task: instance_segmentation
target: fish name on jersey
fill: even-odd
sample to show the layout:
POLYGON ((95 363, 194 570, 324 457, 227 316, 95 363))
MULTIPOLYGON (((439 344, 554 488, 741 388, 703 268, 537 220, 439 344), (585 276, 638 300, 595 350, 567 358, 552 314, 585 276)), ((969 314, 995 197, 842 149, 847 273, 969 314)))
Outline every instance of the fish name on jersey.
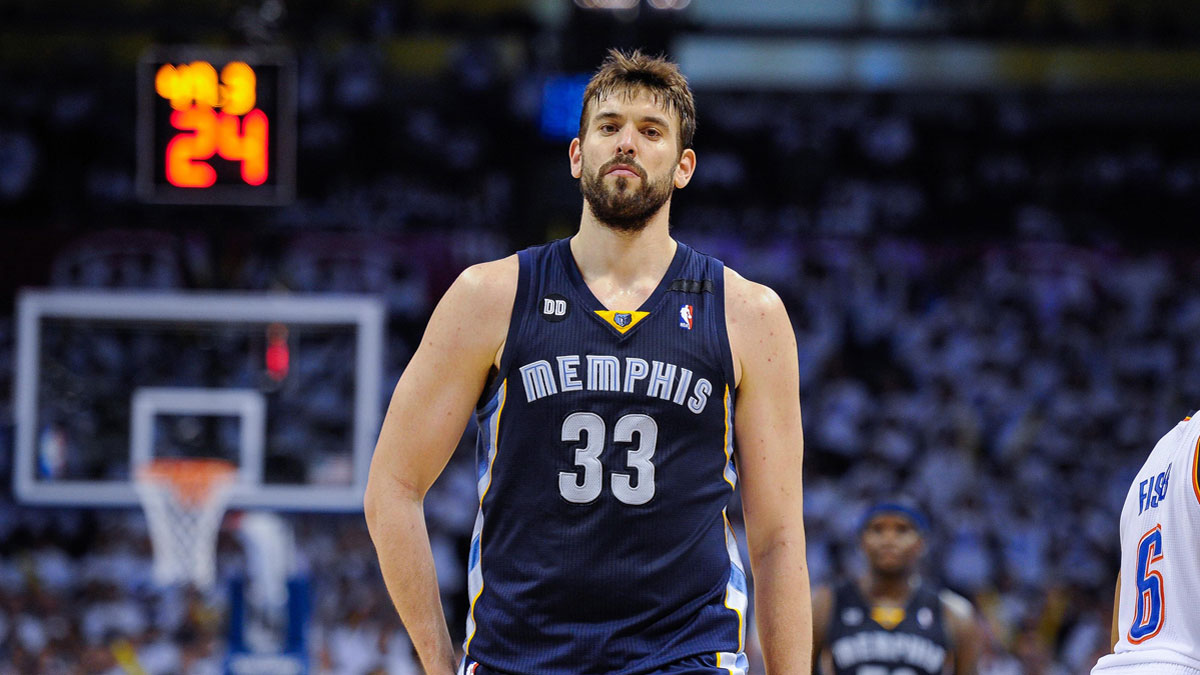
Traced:
POLYGON ((569 392, 585 391, 624 393, 642 393, 649 397, 670 401, 697 414, 703 413, 714 386, 705 378, 700 378, 693 383, 694 371, 668 362, 631 357, 619 358, 615 356, 590 354, 585 356, 573 355, 557 356, 555 367, 546 360, 539 360, 520 367, 521 379, 528 402, 569 392))
POLYGON ((1171 470, 1171 464, 1168 464, 1167 470, 1140 482, 1139 487, 1139 515, 1147 510, 1156 508, 1167 498, 1167 491, 1171 470))
POLYGON ((838 639, 832 646, 831 650, 836 665, 842 669, 848 669, 860 664, 868 664, 882 662, 901 662, 924 669, 928 672, 941 672, 946 658, 946 649, 925 636, 906 633, 895 633, 884 631, 869 631, 852 634, 838 639))

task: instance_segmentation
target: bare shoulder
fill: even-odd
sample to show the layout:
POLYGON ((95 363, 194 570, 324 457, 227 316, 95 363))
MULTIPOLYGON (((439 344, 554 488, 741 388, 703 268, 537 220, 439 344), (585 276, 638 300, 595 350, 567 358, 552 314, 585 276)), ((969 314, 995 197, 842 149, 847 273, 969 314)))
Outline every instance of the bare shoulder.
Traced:
POLYGON ((781 318, 786 319, 786 311, 778 294, 768 286, 749 280, 726 266, 724 273, 726 296, 726 314, 739 323, 753 324, 767 322, 781 318))
POLYGON ((449 312, 468 320, 481 330, 487 330, 492 324, 507 326, 517 289, 519 264, 515 254, 502 259, 476 264, 463 270, 439 303, 449 312))
POLYGON ((768 286, 748 280, 726 266, 724 275, 726 296, 725 301, 726 322, 734 364, 735 378, 740 385, 744 373, 758 365, 770 369, 778 366, 780 357, 789 351, 793 353, 791 360, 795 358, 795 337, 785 308, 778 294, 768 286))
POLYGON ((421 345, 458 353, 485 354, 487 364, 497 360, 493 358, 502 348, 506 335, 518 284, 519 263, 516 254, 503 259, 472 265, 463 271, 443 296, 431 318, 421 345))
POLYGON ((974 608, 968 599, 947 589, 943 589, 939 595, 948 636, 955 654, 955 672, 976 675, 979 655, 984 639, 981 626, 977 620, 974 608))
POLYGON ((476 303, 493 305, 507 298, 510 302, 504 307, 505 311, 509 310, 517 289, 519 265, 517 256, 514 254, 502 259, 472 265, 461 272, 452 289, 458 291, 467 300, 476 303))
POLYGON ((948 589, 942 589, 939 593, 939 599, 943 609, 947 616, 960 621, 971 621, 974 617, 974 608, 970 601, 966 598, 948 589))

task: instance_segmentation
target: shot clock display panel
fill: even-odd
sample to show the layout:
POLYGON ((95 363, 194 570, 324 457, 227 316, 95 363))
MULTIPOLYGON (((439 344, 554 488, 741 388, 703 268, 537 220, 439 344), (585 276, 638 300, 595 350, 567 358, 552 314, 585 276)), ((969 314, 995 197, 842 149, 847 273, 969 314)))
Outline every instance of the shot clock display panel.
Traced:
POLYGON ((295 64, 289 52, 279 49, 218 49, 195 47, 156 47, 145 52, 138 66, 139 115, 137 187, 143 201, 163 203, 270 205, 289 203, 295 192, 295 64))

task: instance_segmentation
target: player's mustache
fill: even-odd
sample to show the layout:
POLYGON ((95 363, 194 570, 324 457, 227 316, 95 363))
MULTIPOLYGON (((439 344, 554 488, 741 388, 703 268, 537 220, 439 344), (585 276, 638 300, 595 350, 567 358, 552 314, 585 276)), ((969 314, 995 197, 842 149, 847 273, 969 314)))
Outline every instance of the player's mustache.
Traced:
POLYGON ((600 177, 606 175, 611 168, 617 165, 625 165, 633 169, 643 181, 646 177, 645 171, 636 161, 632 155, 617 155, 600 167, 597 173, 600 177))

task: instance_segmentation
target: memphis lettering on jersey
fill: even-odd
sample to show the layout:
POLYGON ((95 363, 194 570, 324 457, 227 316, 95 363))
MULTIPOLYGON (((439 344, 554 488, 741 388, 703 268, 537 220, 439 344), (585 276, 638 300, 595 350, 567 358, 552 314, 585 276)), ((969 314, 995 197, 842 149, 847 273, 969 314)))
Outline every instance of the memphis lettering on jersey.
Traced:
POLYGON ((1157 508, 1166 498, 1172 465, 1168 464, 1167 470, 1140 482, 1139 487, 1139 515, 1146 510, 1157 508))
POLYGON ((695 414, 703 413, 713 389, 712 384, 703 377, 693 382, 694 374, 691 370, 666 362, 630 357, 623 359, 607 355, 557 356, 554 366, 546 360, 539 360, 520 367, 521 378, 528 402, 568 392, 589 391, 600 392, 639 393, 683 406, 695 414))
POLYGON ((857 665, 883 662, 902 663, 921 668, 929 673, 938 673, 942 671, 946 655, 945 648, 926 637, 920 635, 879 631, 868 631, 854 634, 839 639, 833 644, 831 652, 838 669, 849 669, 857 665))

